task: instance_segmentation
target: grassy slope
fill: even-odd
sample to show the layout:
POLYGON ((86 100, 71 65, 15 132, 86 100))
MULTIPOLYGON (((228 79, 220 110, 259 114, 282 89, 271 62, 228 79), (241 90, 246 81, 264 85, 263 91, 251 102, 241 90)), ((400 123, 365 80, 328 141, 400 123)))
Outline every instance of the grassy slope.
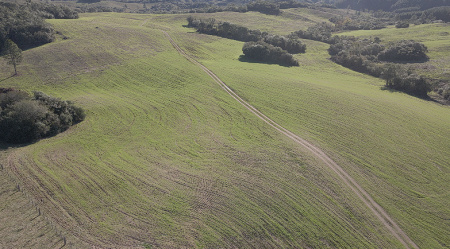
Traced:
POLYGON ((448 139, 450 132, 450 111, 448 107, 425 101, 399 93, 380 90, 384 82, 345 69, 327 60, 326 45, 309 41, 307 54, 298 56, 301 64, 300 68, 286 68, 273 65, 266 65, 235 62, 241 52, 238 46, 218 45, 223 43, 236 44, 219 38, 216 43, 212 43, 208 47, 220 48, 219 53, 202 55, 202 61, 239 93, 265 113, 293 131, 318 143, 341 159, 342 163, 399 222, 413 238, 419 246, 438 247, 449 244, 449 213, 447 209, 449 202, 448 181, 450 145, 448 139))
MULTIPOLYGON (((71 38, 25 52, 26 58, 20 78, 6 78, 2 84, 29 90, 39 89, 50 94, 73 100, 88 110, 88 119, 65 133, 22 148, 11 150, 7 162, 18 168, 35 195, 46 195, 56 202, 45 204, 48 210, 66 229, 92 243, 100 245, 142 245, 147 243, 162 247, 199 246, 274 246, 399 247, 398 243, 325 167, 252 116, 217 87, 204 73, 177 54, 159 30, 168 30, 182 46, 194 54, 248 100, 291 130, 316 142, 347 164, 348 170, 364 184, 376 198, 399 222, 420 246, 438 246, 439 242, 448 244, 448 223, 442 222, 437 215, 446 216, 447 177, 426 166, 431 164, 448 173, 448 142, 443 138, 448 133, 449 109, 400 94, 380 91, 381 82, 346 70, 327 62, 323 44, 309 42, 308 54, 300 57, 305 67, 293 68, 238 62, 242 43, 185 32, 183 16, 157 16, 106 14, 90 14, 79 20, 52 20, 55 27, 71 38), (323 71, 316 73, 318 62, 323 71)), ((267 16, 249 13, 259 18, 267 16)), ((9 72, 2 71, 5 79, 9 72)))

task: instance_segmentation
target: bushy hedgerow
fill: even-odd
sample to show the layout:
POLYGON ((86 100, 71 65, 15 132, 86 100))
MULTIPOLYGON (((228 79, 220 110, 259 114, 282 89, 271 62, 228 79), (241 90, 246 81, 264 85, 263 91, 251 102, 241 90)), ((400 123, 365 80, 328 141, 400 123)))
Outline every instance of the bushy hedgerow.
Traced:
POLYGON ((27 93, 11 89, 3 89, 0 93, 0 139, 9 143, 25 143, 35 141, 39 139, 55 135, 66 130, 72 125, 84 120, 85 116, 83 109, 75 106, 69 101, 64 101, 60 99, 49 96, 41 92, 34 92, 34 96, 30 97, 27 93))
POLYGON ((259 30, 252 30, 245 27, 234 24, 227 22, 218 22, 214 19, 197 19, 190 16, 187 18, 188 26, 196 28, 198 32, 211 35, 216 35, 222 37, 245 42, 250 41, 257 41, 261 39, 268 34, 259 30))
POLYGON ((247 58, 263 62, 274 63, 287 66, 298 66, 299 64, 297 60, 290 54, 286 51, 281 49, 280 47, 276 47, 270 44, 266 43, 262 41, 256 42, 246 42, 242 49, 244 54, 247 58))

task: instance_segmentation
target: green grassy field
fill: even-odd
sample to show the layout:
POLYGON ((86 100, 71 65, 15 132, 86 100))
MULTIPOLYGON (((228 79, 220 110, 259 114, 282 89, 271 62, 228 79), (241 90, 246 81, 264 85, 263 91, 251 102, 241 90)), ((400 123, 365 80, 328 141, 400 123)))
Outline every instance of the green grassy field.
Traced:
MULTIPOLYGON (((29 91, 37 90, 75 102, 87 111, 87 119, 63 133, 27 146, 7 149, 3 164, 17 173, 27 191, 44 200, 43 208, 68 233, 88 244, 104 247, 144 246, 162 248, 201 247, 285 247, 398 248, 402 246, 331 170, 305 150, 275 131, 237 103, 201 70, 177 53, 162 32, 167 30, 177 43, 215 73, 245 99, 277 122, 322 148, 345 168, 403 228, 420 248, 439 248, 450 244, 448 213, 450 108, 395 92, 383 91, 381 80, 356 73, 334 64, 327 59, 326 44, 308 41, 307 54, 297 56, 302 66, 289 68, 272 65, 240 62, 241 42, 198 34, 184 27, 186 15, 139 15, 105 13, 83 15, 79 20, 50 20, 56 29, 69 38, 24 52, 24 63, 18 67, 19 77, 9 77, 11 68, 3 67, 0 72, 1 86, 10 86, 29 91)), ((232 13, 229 20, 262 29, 285 28, 274 33, 287 34, 300 28, 287 25, 291 18, 281 18, 271 26, 267 26, 274 17, 255 13, 232 13)), ((227 13, 217 13, 216 20, 227 19, 227 13)))

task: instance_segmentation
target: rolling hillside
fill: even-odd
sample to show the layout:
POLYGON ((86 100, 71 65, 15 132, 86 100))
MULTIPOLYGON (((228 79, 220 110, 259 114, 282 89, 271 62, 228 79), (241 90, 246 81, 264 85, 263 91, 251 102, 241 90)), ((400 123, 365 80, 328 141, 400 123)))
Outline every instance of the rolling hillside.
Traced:
MULTIPOLYGON (((48 20, 67 38, 24 52, 24 63, 18 67, 19 77, 10 77, 10 68, 2 67, 0 74, 1 85, 30 91, 37 90, 72 101, 87 110, 86 120, 61 134, 29 145, 4 149, 3 165, 15 174, 27 191, 43 202, 39 205, 69 235, 82 241, 81 246, 169 248, 266 247, 306 247, 401 248, 402 244, 332 169, 310 152, 262 121, 229 95, 206 73, 175 50, 163 30, 187 53, 208 68, 245 100, 274 121, 323 150, 360 184, 420 248, 444 248, 450 244, 449 195, 450 108, 399 93, 381 90, 383 81, 353 72, 328 61, 327 44, 307 41, 307 54, 297 56, 301 66, 292 68, 273 65, 242 62, 238 60, 242 46, 241 42, 199 34, 184 26, 187 15, 143 15, 104 13, 100 14, 84 14, 78 20, 48 20)), ((325 19, 304 11, 291 11, 289 16, 276 17, 253 13, 236 13, 196 14, 202 17, 213 17, 281 34, 286 34, 325 19), (297 15, 309 16, 308 21, 296 19, 297 15)))

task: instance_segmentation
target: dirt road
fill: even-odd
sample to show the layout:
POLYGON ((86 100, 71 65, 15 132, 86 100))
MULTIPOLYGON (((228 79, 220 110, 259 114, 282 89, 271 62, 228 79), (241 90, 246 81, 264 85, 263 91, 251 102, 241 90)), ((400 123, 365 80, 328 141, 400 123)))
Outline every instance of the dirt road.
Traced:
POLYGON ((319 148, 286 129, 266 116, 244 100, 227 86, 223 81, 210 70, 195 60, 181 49, 170 36, 167 32, 163 31, 166 36, 175 49, 189 61, 198 66, 214 80, 224 90, 237 101, 259 118, 278 131, 291 139, 298 144, 309 150, 314 155, 321 160, 341 178, 341 179, 354 193, 376 216, 395 237, 407 248, 419 248, 394 221, 382 207, 374 201, 368 193, 349 175, 335 162, 329 157, 319 148))

